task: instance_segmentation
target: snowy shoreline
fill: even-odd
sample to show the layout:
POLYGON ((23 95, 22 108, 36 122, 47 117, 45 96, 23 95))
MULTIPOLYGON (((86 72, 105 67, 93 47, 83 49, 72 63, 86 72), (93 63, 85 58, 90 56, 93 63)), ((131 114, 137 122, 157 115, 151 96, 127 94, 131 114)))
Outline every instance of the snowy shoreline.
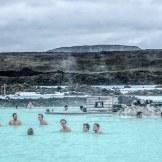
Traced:
POLYGON ((60 99, 67 98, 75 98, 73 97, 80 98, 85 98, 91 96, 104 96, 102 92, 99 91, 107 91, 106 96, 110 94, 111 95, 119 96, 122 95, 128 96, 132 96, 136 97, 140 99, 158 101, 162 101, 162 87, 158 85, 129 85, 129 87, 124 85, 105 85, 101 86, 99 85, 95 85, 97 86, 84 87, 80 86, 79 88, 74 86, 75 87, 67 86, 33 86, 37 89, 35 89, 28 91, 23 91, 17 92, 14 94, 0 95, 0 99, 2 100, 11 99, 19 100, 20 99, 47 99, 62 98, 60 99), (159 94, 157 96, 157 92, 158 90, 159 94), (93 91, 95 92, 93 95, 93 91), (91 94, 88 93, 91 92, 91 94))

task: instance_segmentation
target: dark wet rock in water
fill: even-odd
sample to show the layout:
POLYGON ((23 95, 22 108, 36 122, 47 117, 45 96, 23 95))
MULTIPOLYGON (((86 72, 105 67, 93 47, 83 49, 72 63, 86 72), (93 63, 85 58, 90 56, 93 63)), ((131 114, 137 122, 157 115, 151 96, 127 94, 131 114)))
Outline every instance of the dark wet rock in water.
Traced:
POLYGON ((129 51, 142 50, 139 47, 135 46, 118 45, 86 45, 84 46, 78 46, 66 47, 62 47, 50 50, 47 52, 63 52, 78 53, 93 52, 109 51, 129 51))

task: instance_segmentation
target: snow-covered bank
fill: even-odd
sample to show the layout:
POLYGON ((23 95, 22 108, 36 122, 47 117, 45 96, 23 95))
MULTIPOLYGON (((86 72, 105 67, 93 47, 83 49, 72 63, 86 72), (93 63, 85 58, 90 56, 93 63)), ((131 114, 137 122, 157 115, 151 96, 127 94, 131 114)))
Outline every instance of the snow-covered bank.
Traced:
POLYGON ((162 89, 160 86, 156 85, 131 85, 127 86, 123 85, 109 85, 97 86, 99 85, 93 86, 85 86, 87 85, 79 86, 76 85, 72 86, 35 86, 29 91, 23 91, 17 92, 14 94, 8 94, 4 96, 2 95, 1 94, 0 99, 44 99, 55 98, 74 97, 82 97, 82 98, 90 96, 95 96, 100 95, 98 96, 111 95, 115 95, 119 96, 120 95, 137 96, 142 99, 155 100, 161 100, 162 93, 162 89))
POLYGON ((117 85, 105 86, 95 85, 97 86, 93 86, 91 87, 96 87, 103 88, 109 90, 117 89, 121 91, 122 94, 126 94, 130 92, 140 91, 149 90, 162 90, 162 87, 158 87, 158 85, 129 85, 129 88, 126 87, 128 86, 122 85, 117 85))
POLYGON ((65 95, 65 93, 55 92, 57 93, 51 94, 41 94, 34 92, 18 92, 14 95, 4 95, 6 96, 0 95, 0 99, 16 99, 14 100, 19 99, 43 99, 58 98, 64 98, 68 97, 71 98, 75 97, 78 98, 84 98, 89 96, 87 95, 65 95))
POLYGON ((143 100, 151 100, 155 102, 162 102, 162 96, 134 96, 136 97, 143 100))

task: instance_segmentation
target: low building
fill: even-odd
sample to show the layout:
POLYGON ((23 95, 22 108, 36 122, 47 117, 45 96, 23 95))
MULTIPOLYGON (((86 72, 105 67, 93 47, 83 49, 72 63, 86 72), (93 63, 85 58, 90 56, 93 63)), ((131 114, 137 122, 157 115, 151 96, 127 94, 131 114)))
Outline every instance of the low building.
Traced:
POLYGON ((118 104, 118 97, 114 96, 94 96, 92 97, 88 97, 86 103, 86 107, 88 112, 93 111, 100 111, 98 112, 106 111, 104 112, 108 111, 112 111, 113 106, 114 104, 118 104))

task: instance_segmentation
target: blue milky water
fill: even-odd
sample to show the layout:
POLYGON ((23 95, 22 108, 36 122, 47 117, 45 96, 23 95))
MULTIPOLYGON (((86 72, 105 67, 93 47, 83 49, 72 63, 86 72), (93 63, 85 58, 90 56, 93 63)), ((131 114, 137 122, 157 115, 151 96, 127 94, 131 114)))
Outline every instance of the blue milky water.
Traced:
POLYGON ((76 116, 44 115, 49 124, 48 126, 39 126, 37 118, 37 114, 45 110, 27 110, 23 109, 19 110, 13 109, 0 109, 0 122, 3 126, 0 129, 0 162, 71 162, 162 162, 162 118, 146 118, 142 119, 128 118, 122 118, 117 116, 103 115, 92 115, 76 116), (85 122, 92 124, 97 121, 101 126, 103 134, 98 135, 92 133, 94 132, 82 133, 82 124, 85 122), (22 122, 22 126, 16 127, 8 126, 8 122, 11 118, 12 112, 17 112, 22 122), (67 119, 68 123, 73 132, 64 134, 59 132, 60 126, 58 121, 62 118, 67 119), (27 136, 26 133, 29 127, 33 128, 35 132, 35 136, 27 136))

